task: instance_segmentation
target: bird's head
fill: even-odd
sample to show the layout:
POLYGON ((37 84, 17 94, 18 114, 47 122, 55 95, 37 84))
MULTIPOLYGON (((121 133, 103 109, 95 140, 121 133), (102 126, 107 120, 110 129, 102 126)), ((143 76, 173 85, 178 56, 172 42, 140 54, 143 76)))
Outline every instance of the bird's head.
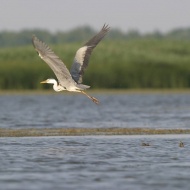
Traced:
POLYGON ((48 79, 39 83, 44 83, 53 84, 57 83, 55 79, 48 79))
POLYGON ((53 84, 53 89, 57 92, 64 90, 66 90, 66 88, 64 88, 60 85, 59 85, 55 79, 48 79, 39 83, 44 83, 53 84))

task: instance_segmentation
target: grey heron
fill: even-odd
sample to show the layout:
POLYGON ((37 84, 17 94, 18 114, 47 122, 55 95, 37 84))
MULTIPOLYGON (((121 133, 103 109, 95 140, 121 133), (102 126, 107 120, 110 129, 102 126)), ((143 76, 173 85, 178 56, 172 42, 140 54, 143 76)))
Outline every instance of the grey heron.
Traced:
POLYGON ((81 93, 85 95, 93 101, 94 103, 99 104, 99 103, 98 99, 87 94, 84 90, 85 90, 91 87, 83 84, 82 83, 82 79, 85 69, 87 68, 90 56, 93 50, 96 46, 104 37, 108 32, 110 28, 109 26, 104 24, 102 28, 99 32, 80 48, 77 50, 70 72, 62 61, 50 48, 50 47, 40 40, 39 40, 34 34, 32 39, 33 45, 34 47, 41 59, 43 59, 49 66, 52 69, 58 80, 57 82, 55 79, 48 79, 44 81, 40 82, 42 83, 46 83, 53 84, 53 89, 58 92, 61 91, 65 90, 73 92, 77 92, 81 93))

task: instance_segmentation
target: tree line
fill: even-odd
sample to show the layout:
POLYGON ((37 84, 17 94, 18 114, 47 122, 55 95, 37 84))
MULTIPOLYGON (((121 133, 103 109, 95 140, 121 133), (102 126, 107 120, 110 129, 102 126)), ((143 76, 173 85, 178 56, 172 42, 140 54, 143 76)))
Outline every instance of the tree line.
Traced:
MULTIPOLYGON (((75 42, 84 42, 87 40, 97 32, 92 28, 88 26, 83 26, 85 27, 78 27, 66 32, 58 31, 54 33, 52 33, 47 30, 35 29, 31 29, 19 31, 18 32, 12 31, 0 31, 0 47, 9 47, 22 46, 31 44, 31 36, 34 34, 44 41, 49 44, 57 44, 75 42)), ((155 31, 151 33, 143 34, 142 34, 136 30, 131 30, 127 32, 124 32, 118 29, 117 29, 112 28, 109 34, 106 38, 106 40, 120 40, 141 39, 155 39, 186 40, 190 40, 190 28, 180 28, 172 30, 169 32, 164 34, 158 31, 155 31)))

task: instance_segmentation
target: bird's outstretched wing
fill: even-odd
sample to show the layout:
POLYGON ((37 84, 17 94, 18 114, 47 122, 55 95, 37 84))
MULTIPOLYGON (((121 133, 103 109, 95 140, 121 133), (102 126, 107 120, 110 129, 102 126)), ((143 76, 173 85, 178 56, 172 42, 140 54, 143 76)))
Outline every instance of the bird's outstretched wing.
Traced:
POLYGON ((104 25, 98 34, 97 34, 86 43, 85 42, 84 46, 77 50, 70 72, 72 76, 72 77, 76 83, 82 83, 82 77, 84 73, 85 68, 88 66, 89 59, 91 54, 93 50, 96 46, 103 38, 108 32, 110 28, 109 26, 104 24, 104 25))
POLYGON ((41 58, 46 62, 53 71, 55 74, 60 84, 64 87, 71 86, 69 85, 75 84, 75 82, 72 78, 71 74, 70 73, 63 62, 61 60, 50 48, 50 47, 43 42, 39 40, 36 36, 33 35, 32 41, 35 49, 38 53, 40 57, 41 58))

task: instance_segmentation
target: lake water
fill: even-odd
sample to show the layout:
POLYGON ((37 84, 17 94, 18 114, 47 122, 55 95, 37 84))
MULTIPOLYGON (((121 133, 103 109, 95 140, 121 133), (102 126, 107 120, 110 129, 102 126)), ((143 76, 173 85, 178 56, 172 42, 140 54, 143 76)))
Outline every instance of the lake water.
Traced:
POLYGON ((85 190, 95 190, 99 189, 112 190, 130 190, 137 189, 156 190, 165 189, 170 190, 185 189, 190 190, 190 135, 168 135, 152 136, 107 136, 53 137, 33 137, 11 138, 0 138, 0 180, 0 190, 32 190, 41 189, 50 190, 54 189, 59 190, 76 190, 80 189, 85 190), (184 143, 185 147, 181 148, 178 145, 181 139, 184 143), (150 143, 150 146, 141 146, 142 142, 150 143))
MULTIPOLYGON (((0 138, 0 189, 5 190, 30 190, 43 189, 50 190, 54 189, 59 190, 65 189, 72 190, 78 189, 89 190, 103 189, 107 190, 123 190, 138 189, 155 190, 166 189, 170 190, 185 189, 190 190, 190 135, 149 135, 145 136, 99 136, 53 137, 42 137, 0 138), (184 141, 185 147, 179 147, 179 141, 184 141), (150 143, 150 146, 141 146, 142 142, 150 143)), ((136 127, 161 128, 189 128, 190 120, 190 94, 146 94, 142 95, 138 94, 101 94, 93 95, 101 101, 101 105, 97 106, 85 97, 78 95, 52 94, 50 95, 1 95, 0 100, 1 104, 0 109, 0 127, 16 129, 19 128, 42 128, 46 127, 50 128, 63 127, 127 127, 131 128, 136 127)))
POLYGON ((1 95, 0 100, 1 104, 0 109, 0 128, 40 128, 44 127, 49 128, 59 128, 82 127, 90 128, 95 127, 107 128, 108 127, 127 127, 131 128, 135 127, 158 128, 190 128, 190 94, 142 94, 94 94, 100 101, 101 105, 96 105, 83 95, 75 94, 77 95, 69 95, 66 93, 58 93, 60 94, 42 95, 1 95))

